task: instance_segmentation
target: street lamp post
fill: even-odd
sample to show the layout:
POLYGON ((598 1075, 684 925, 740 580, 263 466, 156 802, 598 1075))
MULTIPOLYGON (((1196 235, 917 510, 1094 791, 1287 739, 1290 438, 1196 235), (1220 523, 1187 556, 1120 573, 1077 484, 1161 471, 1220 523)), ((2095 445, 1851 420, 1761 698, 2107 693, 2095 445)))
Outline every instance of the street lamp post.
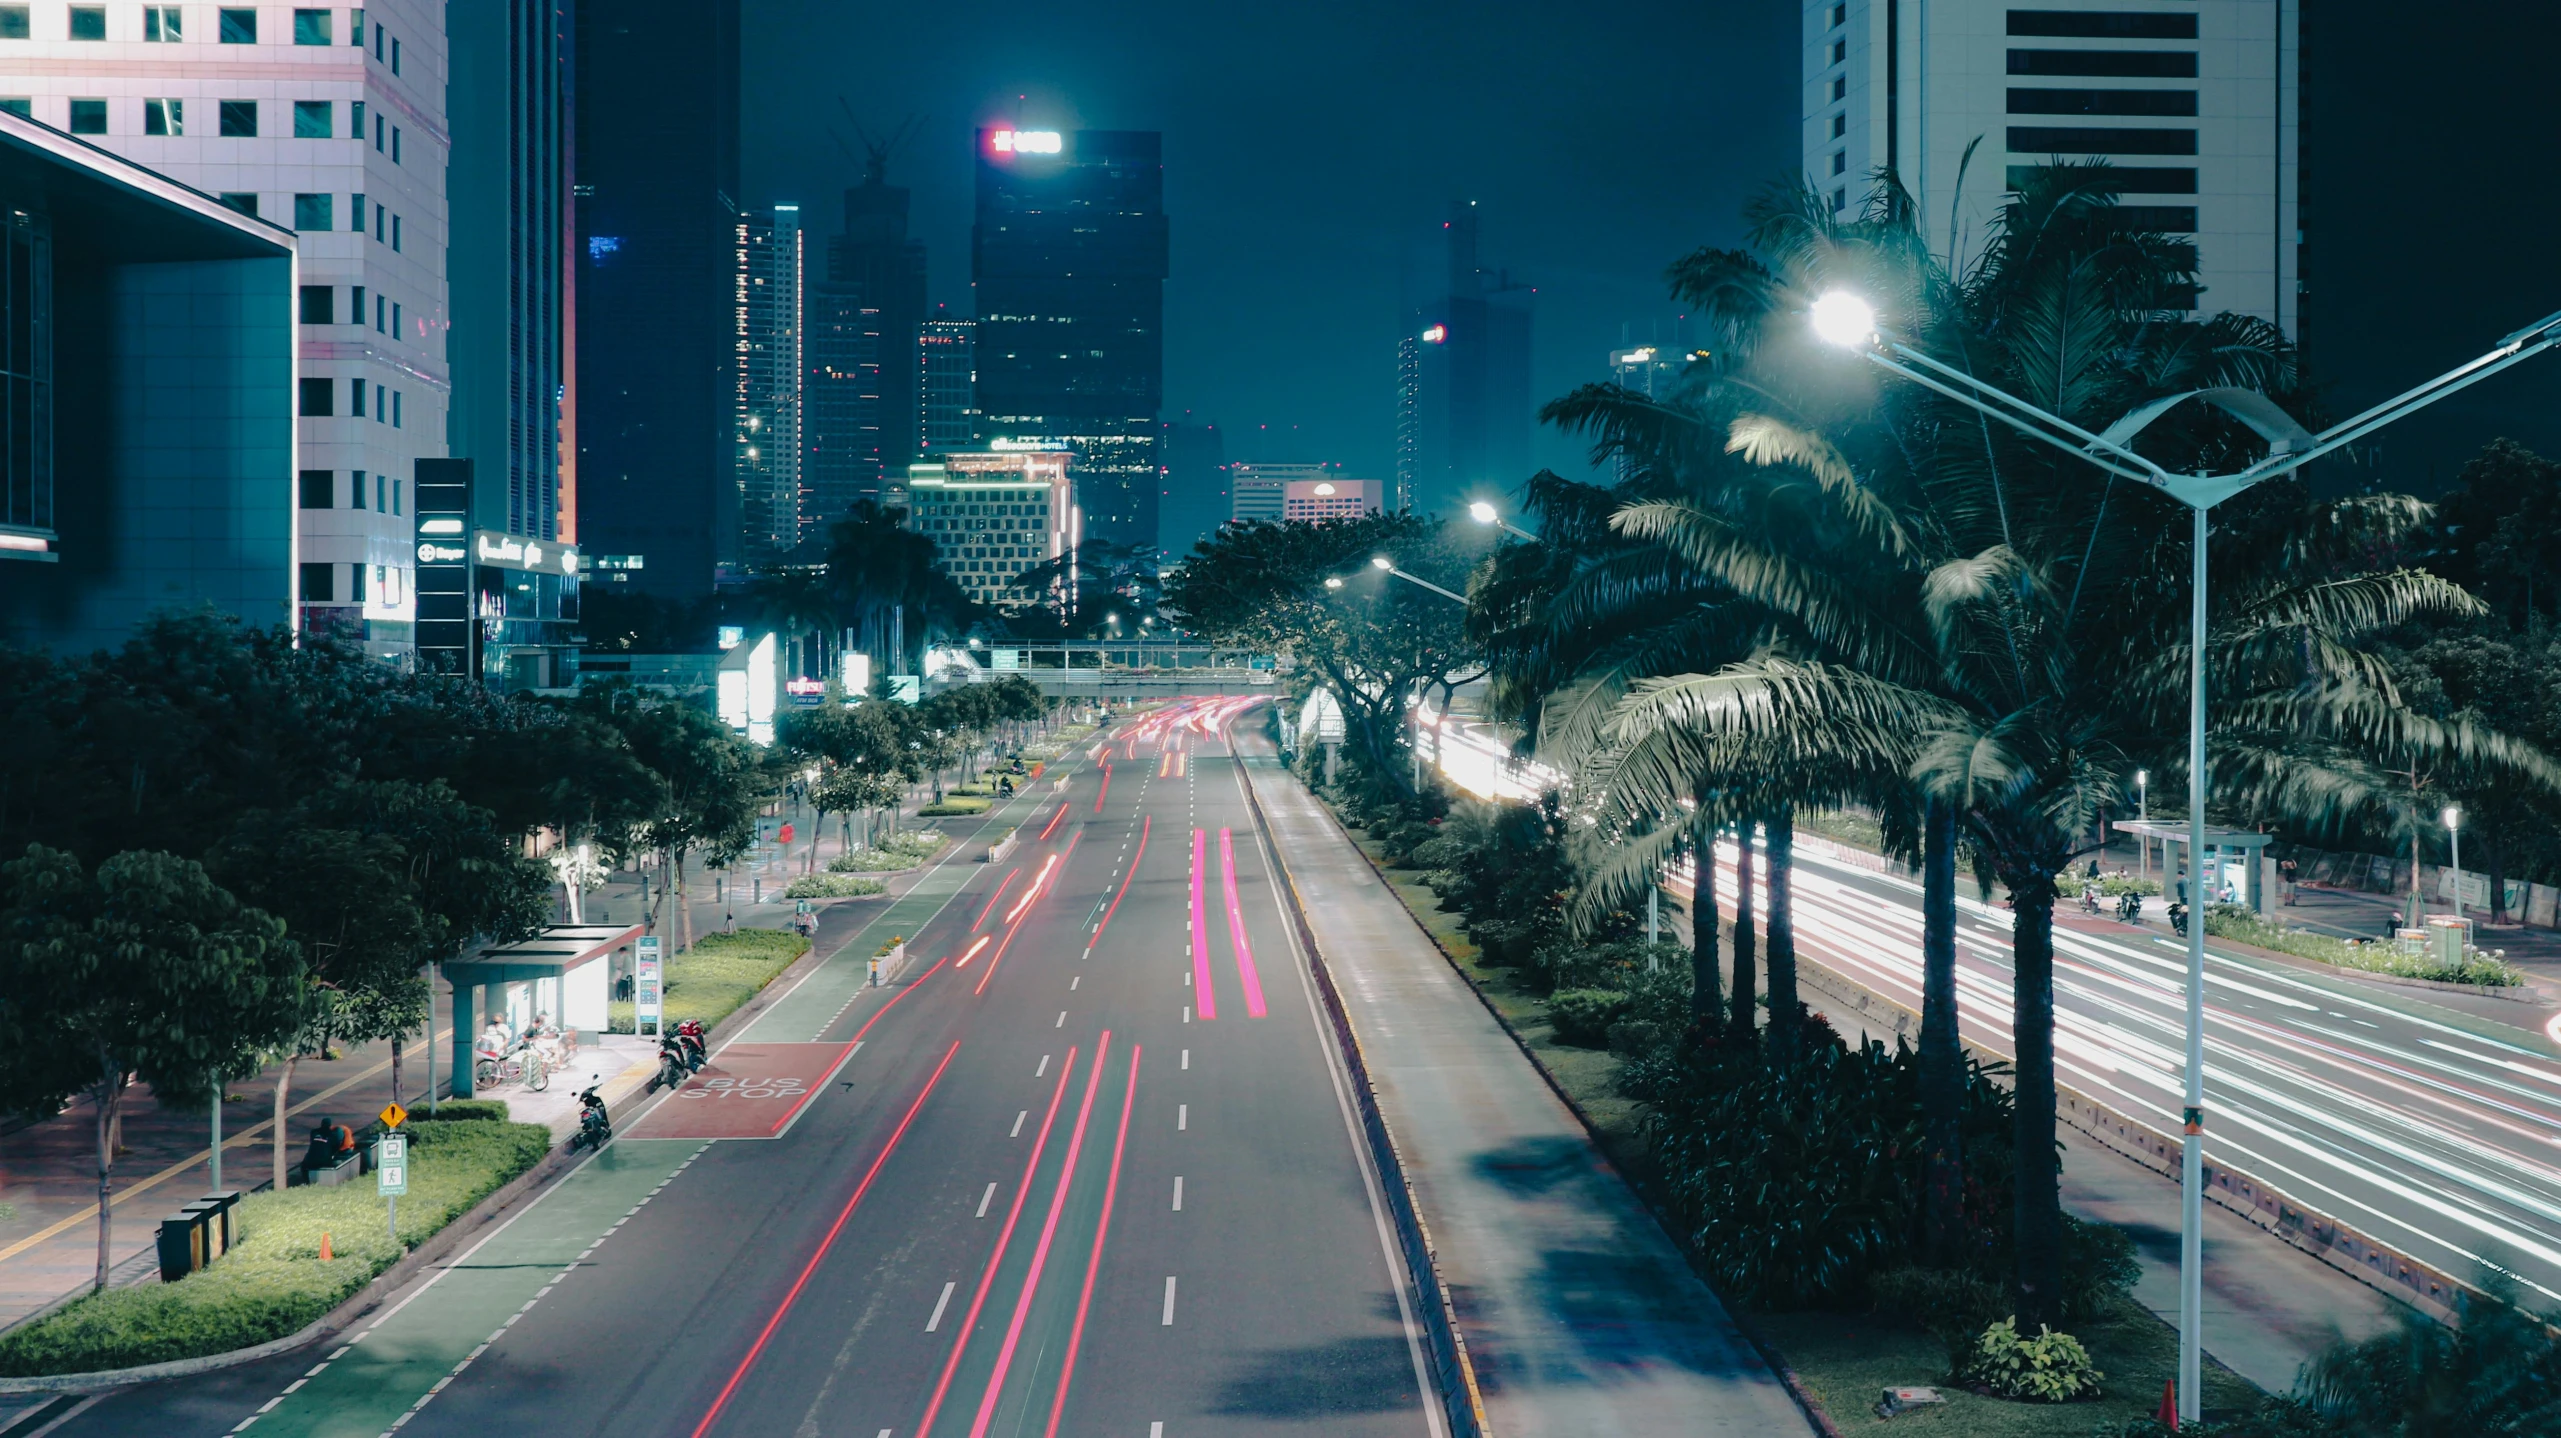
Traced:
POLYGON ((2458 806, 2449 805, 2443 810, 2442 820, 2449 834, 2453 875, 2452 883, 2454 911, 2458 920, 2465 916, 2465 896, 2464 875, 2460 860, 2460 811, 2458 806))
POLYGON ((2094 433, 1911 347, 1880 328, 1873 307, 1854 293, 1835 290, 1814 300, 1807 317, 1820 340, 1855 352, 1880 368, 2121 478, 2152 486, 2191 509, 2192 556, 2189 745, 2190 868, 2200 878, 2195 915, 2189 923, 2183 1113, 2178 1409, 2183 1422, 2198 1419, 2201 1400, 2203 1037, 2204 937, 2201 859, 2205 849, 2205 644, 2208 615, 2207 522, 2213 506, 2264 481, 2282 476, 2418 410, 2561 343, 2561 311, 2505 336, 2490 352, 2316 434, 2260 393, 2231 386, 2192 390, 2150 401, 2094 433), (2229 474, 2174 474, 2129 447, 2146 427, 2190 398, 2220 409, 2267 440, 2269 453, 2255 464, 2229 474))
POLYGON ((1496 526, 1521 539, 1534 543, 1539 541, 1539 536, 1503 519, 1497 507, 1488 501, 1479 500, 1469 503, 1468 512, 1477 523, 1496 526))

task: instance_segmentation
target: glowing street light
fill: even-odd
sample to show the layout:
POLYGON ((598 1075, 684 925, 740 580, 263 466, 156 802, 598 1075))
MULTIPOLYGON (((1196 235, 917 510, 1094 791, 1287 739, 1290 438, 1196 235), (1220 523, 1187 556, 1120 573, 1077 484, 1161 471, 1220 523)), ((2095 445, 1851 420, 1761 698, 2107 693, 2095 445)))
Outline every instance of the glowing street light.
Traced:
POLYGON ((1468 504, 1468 513, 1477 523, 1497 526, 1517 537, 1530 542, 1538 542, 1538 536, 1504 520, 1496 506, 1489 501, 1479 500, 1468 504))
POLYGON ((1811 307, 1810 316, 1816 335, 1826 343, 1845 348, 1868 345, 1877 339, 1876 313, 1871 305, 1853 293, 1835 290, 1822 295, 1811 307))
POLYGON ((1388 556, 1382 555, 1372 556, 1371 563, 1372 567, 1381 571, 1394 573, 1395 567, 1393 562, 1388 556))

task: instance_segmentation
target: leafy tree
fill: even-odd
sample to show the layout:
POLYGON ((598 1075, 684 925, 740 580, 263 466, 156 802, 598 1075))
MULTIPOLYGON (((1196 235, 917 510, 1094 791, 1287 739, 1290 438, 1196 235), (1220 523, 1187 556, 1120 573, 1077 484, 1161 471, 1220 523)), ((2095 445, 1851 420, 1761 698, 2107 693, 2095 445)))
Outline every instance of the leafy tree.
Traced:
POLYGON ((88 1093, 95 1113, 99 1221, 95 1287, 104 1288, 111 1258, 113 1139, 123 1097, 134 1078, 167 1092, 199 1090, 240 1069, 250 1055, 289 1034, 300 1012, 301 959, 279 921, 238 901, 209 878, 201 865, 160 852, 133 851, 113 856, 90 871, 68 853, 30 844, 23 857, 1 866, 0 981, 9 1028, 8 1060, 0 1075, 9 1106, 22 1113, 50 1113, 75 1094, 88 1093))
POLYGON ((635 702, 613 713, 635 756, 657 775, 664 789, 642 833, 645 845, 659 856, 662 879, 652 910, 674 902, 680 949, 690 947, 693 939, 687 892, 688 859, 698 850, 714 868, 732 864, 754 841, 756 817, 775 786, 758 756, 718 718, 695 704, 673 701, 635 702))
POLYGON ((1404 789, 1405 706, 1435 686, 1445 691, 1480 666, 1480 648, 1467 637, 1465 606, 1373 568, 1372 557, 1388 557, 1397 567, 1448 589, 1462 585, 1475 556, 1461 548, 1438 521, 1403 513, 1348 520, 1230 525, 1200 542, 1166 590, 1166 602, 1184 625, 1215 640, 1285 654, 1333 694, 1343 710, 1348 741, 1376 781, 1404 789))

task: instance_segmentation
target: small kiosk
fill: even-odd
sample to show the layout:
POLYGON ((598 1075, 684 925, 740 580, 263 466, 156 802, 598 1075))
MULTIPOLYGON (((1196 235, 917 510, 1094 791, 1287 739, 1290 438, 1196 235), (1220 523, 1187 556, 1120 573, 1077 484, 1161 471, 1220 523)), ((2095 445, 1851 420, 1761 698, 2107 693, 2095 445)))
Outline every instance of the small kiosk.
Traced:
MULTIPOLYGON (((2209 825, 2205 831, 2206 904, 2220 901, 2215 896, 2228 891, 2262 917, 2267 911, 2264 853, 2272 835, 2209 825)), ((2157 841, 2162 845, 2163 893, 2175 899, 2178 878, 2189 866, 2171 864, 2173 845, 2183 852, 2191 839, 2191 828, 2185 821, 2157 820, 2110 821, 2114 831, 2135 836, 2145 846, 2157 841)))
POLYGON ((446 961, 441 967, 452 988, 452 1096, 473 1097, 473 1052, 484 1013, 502 1014, 511 1030, 520 1032, 536 1013, 548 1015, 564 1028, 600 1035, 607 1028, 608 1001, 616 978, 631 973, 634 947, 645 931, 643 925, 549 925, 532 937, 513 944, 485 948, 469 958, 446 961))

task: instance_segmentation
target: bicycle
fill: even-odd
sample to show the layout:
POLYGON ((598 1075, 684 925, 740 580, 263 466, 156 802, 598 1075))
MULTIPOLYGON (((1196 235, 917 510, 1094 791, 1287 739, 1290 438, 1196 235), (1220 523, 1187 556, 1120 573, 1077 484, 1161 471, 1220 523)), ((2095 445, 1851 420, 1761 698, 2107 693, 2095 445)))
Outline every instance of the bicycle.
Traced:
POLYGON ((550 1067, 538 1050, 526 1047, 501 1057, 480 1054, 474 1058, 474 1089, 494 1088, 504 1081, 520 1081, 528 1091, 541 1092, 548 1088, 550 1067))

